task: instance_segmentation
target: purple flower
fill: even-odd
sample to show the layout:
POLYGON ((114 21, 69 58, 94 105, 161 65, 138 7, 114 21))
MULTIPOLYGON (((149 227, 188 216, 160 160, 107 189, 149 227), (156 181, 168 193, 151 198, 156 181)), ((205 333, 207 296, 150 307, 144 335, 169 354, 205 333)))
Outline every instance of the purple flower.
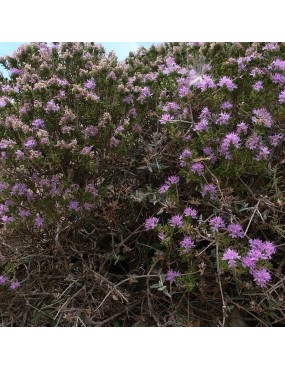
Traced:
POLYGON ((46 112, 51 111, 52 111, 56 112, 60 110, 60 106, 53 101, 55 100, 53 100, 49 101, 46 105, 45 110, 46 112))
POLYGON ((285 90, 283 90, 279 95, 279 102, 281 103, 285 103, 285 90))
POLYGON ((177 112, 180 108, 180 107, 177 103, 173 102, 169 102, 163 106, 162 109, 165 112, 174 111, 172 112, 177 112))
POLYGON ((87 126, 84 130, 84 133, 85 137, 92 137, 96 136, 98 132, 98 128, 94 127, 96 126, 89 125, 91 126, 87 126))
POLYGON ((252 117, 252 120, 254 123, 263 125, 267 127, 271 127, 273 122, 271 115, 267 111, 266 109, 262 108, 258 109, 254 109, 252 114, 256 115, 252 117))
POLYGON ((231 91, 235 89, 236 87, 237 89, 237 87, 229 77, 224 76, 224 77, 221 78, 218 85, 221 87, 225 87, 229 90, 231 91))
POLYGON ((149 87, 147 86, 142 88, 141 87, 139 98, 138 96, 138 100, 143 101, 147 99, 149 97, 153 95, 151 92, 149 87))
POLYGON ((211 114, 208 108, 206 107, 204 108, 203 108, 199 116, 199 119, 203 119, 207 120, 211 118, 211 114))
POLYGON ((224 228, 225 226, 225 224, 223 220, 220 216, 216 216, 214 217, 209 221, 209 225, 210 225, 213 231, 217 231, 221 228, 224 228))
POLYGON ((225 112, 221 112, 219 115, 219 117, 217 121, 218 124, 221 125, 227 125, 229 120, 231 117, 231 115, 230 114, 225 112))
POLYGON ((261 145, 259 148, 259 152, 255 158, 255 160, 260 161, 258 160, 266 159, 270 153, 270 151, 268 147, 266 146, 261 145))
POLYGON ((225 140, 227 143, 227 145, 233 144, 236 148, 239 148, 240 144, 240 139, 238 135, 234 133, 230 133, 226 135, 225 140))
POLYGON ((272 81, 272 82, 281 86, 285 84, 285 76, 282 74, 278 73, 274 73, 270 76, 272 81))
POLYGON ((95 88, 96 87, 96 83, 91 79, 87 80, 87 81, 84 86, 86 87, 84 88, 91 90, 95 88))
POLYGON ((223 102, 221 105, 221 109, 230 109, 234 106, 233 105, 231 102, 227 101, 223 102))
POLYGON ((5 276, 1 275, 0 276, 0 285, 4 285, 8 280, 5 276))
POLYGON ((183 220, 181 215, 174 215, 174 217, 173 215, 169 221, 169 224, 173 227, 183 227, 183 220))
POLYGON ((15 150, 16 158, 17 159, 22 159, 24 156, 25 155, 23 151, 19 150, 17 150, 16 152, 15 150))
POLYGON ((234 250, 229 248, 224 252, 222 259, 223 260, 228 261, 228 264, 230 268, 234 268, 236 265, 236 260, 239 259, 241 259, 240 258, 239 254, 234 250))
POLYGON ((263 89, 263 85, 262 81, 257 81, 253 86, 253 90, 257 91, 261 91, 259 90, 263 89))
POLYGON ((98 191, 93 183, 90 183, 86 185, 85 190, 87 192, 91 194, 95 197, 99 196, 98 195, 98 191))
POLYGON ((134 95, 131 94, 127 95, 127 96, 123 98, 123 102, 124 102, 128 104, 134 103, 133 102, 133 96, 134 95))
POLYGON ((0 101, 0 107, 4 108, 7 104, 7 99, 5 98, 1 98, 0 101))
POLYGON ((193 219, 197 219, 198 215, 198 214, 197 210, 194 209, 190 207, 186 207, 184 211, 184 215, 187 217, 192 217, 193 219))
POLYGON ((32 123, 32 125, 36 128, 44 128, 45 126, 45 124, 44 120, 40 119, 35 119, 32 123))
POLYGON ((256 260, 261 259, 266 259, 264 260, 270 259, 272 255, 276 252, 276 247, 273 243, 268 241, 264 242, 262 240, 258 239, 250 239, 249 242, 251 249, 248 254, 248 256, 252 258, 256 258, 256 260))
POLYGON ((10 288, 11 290, 15 290, 21 286, 21 283, 19 281, 15 281, 11 283, 10 288))
POLYGON ((270 273, 264 268, 260 268, 262 269, 257 269, 253 270, 252 274, 254 279, 255 283, 262 288, 266 286, 266 285, 271 279, 270 273))
POLYGON ((14 221, 14 217, 5 215, 4 214, 1 218, 1 219, 3 222, 4 223, 9 223, 14 221))
POLYGON ((40 216, 38 215, 35 219, 34 221, 36 226, 39 228, 42 228, 44 224, 44 219, 40 216))
POLYGON ((179 87, 178 92, 179 97, 183 97, 187 95, 189 92, 189 87, 188 87, 184 85, 183 85, 179 87))
POLYGON ((158 121, 162 124, 165 124, 170 121, 174 119, 174 117, 169 114, 163 114, 160 120, 158 121))
POLYGON ((262 250, 264 254, 264 258, 266 259, 270 259, 272 255, 272 254, 276 253, 277 248, 276 247, 272 242, 266 241, 268 242, 264 242, 262 246, 262 250))
POLYGON ((196 174, 200 175, 204 174, 204 167, 203 163, 199 162, 192 164, 190 168, 190 170, 194 173, 198 173, 196 174))
POLYGON ((216 194, 217 190, 216 186, 213 184, 206 184, 202 186, 202 190, 201 193, 202 197, 206 197, 204 196, 209 195, 212 200, 216 198, 216 194))
POLYGON ((73 210, 78 211, 80 210, 79 203, 80 202, 75 201, 71 201, 69 204, 68 208, 70 209, 68 210, 73 210))
POLYGON ((255 133, 251 135, 246 142, 246 146, 251 150, 257 149, 261 142, 261 136, 260 136, 255 133))
POLYGON ((169 190, 170 186, 166 184, 165 184, 161 186, 158 191, 159 191, 160 194, 164 194, 165 193, 169 190))
POLYGON ((175 283, 175 280, 176 278, 181 276, 181 273, 177 271, 175 271, 172 269, 168 271, 166 275, 166 280, 170 282, 171 285, 174 281, 175 283))
POLYGON ((180 161, 180 165, 181 167, 185 167, 186 165, 185 159, 193 157, 192 156, 192 152, 188 149, 186 147, 186 150, 185 148, 179 157, 180 161))
POLYGON ((25 218, 29 216, 30 215, 30 211, 26 210, 20 210, 19 213, 18 213, 21 218, 25 218))
POLYGON ((35 140, 33 138, 29 138, 24 145, 26 148, 31 149, 37 144, 35 140))
POLYGON ((195 245, 195 244, 193 240, 190 236, 186 236, 180 243, 180 245, 186 252, 190 249, 196 246, 195 245))
POLYGON ((22 71, 20 69, 16 68, 11 68, 9 71, 11 76, 14 75, 20 75, 22 71))
POLYGON ((151 218, 146 219, 145 224, 145 230, 148 230, 153 229, 158 225, 159 219, 155 217, 151 217, 151 218))
POLYGON ((276 134, 269 136, 269 140, 271 145, 276 147, 277 146, 279 145, 282 140, 284 136, 285 135, 278 133, 280 134, 276 134))
POLYGON ((227 225, 227 229, 229 232, 231 237, 234 238, 242 238, 244 237, 244 233, 240 224, 234 223, 227 225))
POLYGON ((196 124, 195 125, 193 129, 195 131, 207 131, 208 129, 208 121, 206 119, 202 119, 196 124))
POLYGON ((130 116, 136 117, 137 116, 137 112, 135 108, 131 108, 129 111, 128 115, 129 113, 129 117, 130 116))
POLYGON ((158 233, 158 238, 163 241, 164 240, 166 239, 166 235, 163 233, 158 233))
POLYGON ((169 176, 166 182, 167 185, 176 184, 178 184, 179 180, 179 177, 177 176, 169 176))
POLYGON ((251 272, 252 270, 253 272, 253 270, 256 266, 257 259, 256 261, 256 259, 251 257, 247 255, 248 256, 243 257, 241 261, 242 261, 242 265, 244 268, 249 267, 251 272))
POLYGON ((273 42, 275 43, 268 43, 261 49, 264 50, 274 50, 278 48, 279 48, 277 43, 273 42))
POLYGON ((242 122, 241 121, 238 125, 237 123, 237 131, 236 129, 237 134, 245 133, 246 134, 248 130, 248 125, 246 123, 242 122))
POLYGON ((273 61, 270 66, 273 69, 281 70, 285 70, 285 61, 283 60, 278 59, 274 61, 273 61))
POLYGON ((83 208, 87 210, 90 210, 94 208, 94 205, 90 203, 86 202, 83 203, 83 208))

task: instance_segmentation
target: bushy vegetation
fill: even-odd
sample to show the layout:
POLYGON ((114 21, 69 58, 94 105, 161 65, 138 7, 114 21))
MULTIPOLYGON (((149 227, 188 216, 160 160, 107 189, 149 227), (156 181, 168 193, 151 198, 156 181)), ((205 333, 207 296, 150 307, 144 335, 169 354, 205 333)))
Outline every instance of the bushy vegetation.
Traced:
POLYGON ((275 326, 284 325, 284 186, 285 46, 281 43, 168 43, 131 53, 125 61, 119 62, 113 53, 106 54, 102 46, 91 43, 31 43, 20 47, 14 54, 0 59, 0 63, 9 71, 9 78, 0 77, 0 203, 1 231, 0 278, 2 322, 6 325, 89 326, 275 326))

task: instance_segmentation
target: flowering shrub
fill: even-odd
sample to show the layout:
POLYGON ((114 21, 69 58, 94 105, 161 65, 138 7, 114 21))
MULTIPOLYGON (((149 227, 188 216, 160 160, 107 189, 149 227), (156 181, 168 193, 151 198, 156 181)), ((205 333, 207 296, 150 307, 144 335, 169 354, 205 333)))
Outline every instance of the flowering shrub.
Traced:
MULTIPOLYGON (((228 303, 238 294, 266 289, 277 281, 276 269, 280 267, 284 218, 284 183, 285 46, 281 43, 168 43, 131 53, 124 62, 118 62, 114 54, 106 54, 101 46, 84 43, 33 43, 20 47, 13 56, 2 58, 0 62, 9 70, 10 79, 0 78, 0 155, 1 159, 0 208, 1 222, 6 233, 33 236, 34 243, 49 243, 49 248, 58 252, 59 244, 64 244, 64 254, 73 253, 68 243, 78 243, 76 249, 81 259, 87 252, 90 265, 84 268, 85 273, 95 268, 90 259, 91 254, 107 276, 118 268, 133 281, 135 276, 158 278, 160 282, 150 287, 157 290, 158 299, 174 298, 182 292, 198 297, 199 302, 217 300, 222 317, 219 323, 226 324, 228 303), (94 256, 94 245, 99 249, 94 256)), ((163 322, 153 312, 163 309, 163 303, 155 311, 151 307, 151 295, 148 281, 146 287, 148 307, 156 324, 163 322)))
POLYGON ((112 163, 117 155, 126 149, 131 136, 129 118, 124 115, 124 108, 116 103, 119 99, 117 75, 122 73, 122 69, 117 64, 116 57, 112 54, 105 56, 103 48, 92 44, 74 43, 53 44, 37 43, 22 46, 13 56, 1 61, 10 71, 10 80, 2 79, 1 90, 1 139, 0 144, 2 168, 1 177, 1 222, 13 229, 22 228, 35 231, 48 230, 52 232, 55 224, 62 228, 71 223, 86 222, 101 204, 100 197, 108 196, 112 163))

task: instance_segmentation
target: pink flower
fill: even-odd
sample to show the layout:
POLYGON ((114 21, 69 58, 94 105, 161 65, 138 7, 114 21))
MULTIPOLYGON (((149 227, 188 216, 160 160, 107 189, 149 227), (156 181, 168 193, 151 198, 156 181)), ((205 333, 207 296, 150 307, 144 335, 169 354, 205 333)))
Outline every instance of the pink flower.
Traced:
POLYGON ((34 222, 35 220, 35 224, 38 228, 42 228, 44 224, 44 219, 40 216, 39 215, 35 218, 34 222))
POLYGON ((220 216, 216 216, 212 218, 209 222, 210 225, 213 231, 218 231, 220 229, 225 227, 225 224, 223 220, 220 216))
POLYGON ((264 268, 260 268, 262 269, 257 269, 253 270, 252 274, 255 282, 256 282, 256 284, 262 288, 264 288, 266 285, 271 279, 270 273, 264 268))
POLYGON ((242 229, 241 225, 240 225, 236 223, 232 223, 227 226, 227 230, 229 231, 231 237, 234 238, 242 238, 244 237, 244 233, 242 229))
POLYGON ((151 218, 146 219, 145 224, 145 230, 149 230, 153 229, 158 225, 159 219, 155 217, 151 217, 151 218))
POLYGON ((169 224, 173 227, 183 227, 183 220, 181 215, 175 215, 169 220, 169 224))
POLYGON ((222 259, 223 260, 228 261, 228 264, 230 268, 234 268, 236 265, 236 260, 239 259, 241 259, 240 258, 239 254, 234 250, 229 248, 224 252, 222 259))
POLYGON ((12 282, 10 286, 11 290, 15 290, 20 287, 21 283, 19 281, 16 281, 12 282))
POLYGON ((180 245, 184 250, 186 252, 190 249, 196 246, 195 245, 195 244, 193 240, 190 236, 186 236, 180 243, 180 245))
POLYGON ((229 90, 231 91, 237 88, 237 87, 229 77, 224 76, 224 77, 221 78, 218 85, 221 87, 225 87, 229 90))
POLYGON ((174 281, 175 283, 175 280, 176 278, 181 276, 181 273, 177 271, 175 271, 172 269, 168 271, 166 275, 166 280, 170 282, 171 285, 174 281))
POLYGON ((285 90, 283 90, 279 95, 279 102, 281 103, 285 103, 285 90))
POLYGON ((198 211, 190 207, 186 207, 184 211, 184 215, 187 217, 192 217, 193 219, 197 219, 198 212, 196 212, 198 211))

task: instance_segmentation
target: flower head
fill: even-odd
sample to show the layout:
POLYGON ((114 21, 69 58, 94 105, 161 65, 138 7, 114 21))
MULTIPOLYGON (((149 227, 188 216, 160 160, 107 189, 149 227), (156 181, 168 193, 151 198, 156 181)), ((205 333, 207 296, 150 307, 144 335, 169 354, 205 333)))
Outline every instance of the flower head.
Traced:
POLYGON ((160 194, 164 194, 169 190, 170 186, 166 184, 165 184, 161 186, 158 191, 159 191, 160 194))
POLYGON ((167 113, 165 115, 164 113, 161 117, 160 121, 158 121, 162 124, 165 124, 170 121, 174 119, 174 117, 167 113))
POLYGON ((225 76, 221 78, 218 85, 221 87, 224 87, 231 91, 237 88, 237 87, 229 77, 228 77, 225 76))
POLYGON ((257 269, 253 270, 252 274, 254 279, 255 283, 262 288, 264 288, 266 285, 271 279, 270 273, 264 268, 260 268, 262 269, 257 269))
POLYGON ((177 176, 169 176, 167 179, 166 184, 170 185, 173 184, 178 184, 179 180, 179 177, 177 176))
POLYGON ((263 89, 263 85, 262 81, 257 81, 253 86, 253 90, 257 91, 261 91, 259 90, 263 89))
POLYGON ((202 192, 201 190, 202 197, 206 197, 204 196, 209 195, 212 200, 216 198, 217 187, 213 184, 206 184, 202 186, 202 192))
POLYGON ((227 229, 230 234, 231 237, 234 238, 242 238, 244 237, 244 233, 242 229, 241 225, 240 225, 236 223, 232 223, 227 226, 227 229))
POLYGON ((21 283, 19 281, 15 281, 11 283, 10 288, 11 290, 15 290, 20 287, 21 283))
POLYGON ((1 275, 0 276, 0 285, 4 285, 8 280, 5 276, 1 275))
POLYGON ((148 230, 153 229, 158 225, 159 219, 155 217, 151 217, 151 218, 146 219, 145 224, 145 230, 148 230))
POLYGON ((52 111, 56 112, 60 110, 60 106, 53 101, 55 100, 53 100, 49 101, 46 105, 45 110, 47 112, 52 111))
POLYGON ((220 229, 225 227, 225 224, 223 220, 220 216, 216 216, 212 218, 209 222, 210 225, 213 231, 218 231, 220 229))
POLYGON ((283 90, 279 95, 279 102, 281 103, 285 103, 285 90, 283 90))
POLYGON ((190 207, 186 207, 184 211, 184 215, 187 217, 192 217, 193 219, 197 219, 198 214, 197 210, 194 209, 190 207))
POLYGON ((190 236, 186 236, 180 243, 180 245, 186 252, 190 249, 196 246, 195 245, 195 244, 193 240, 190 236))
POLYGON ((204 172, 204 167, 203 163, 199 162, 195 162, 197 163, 193 163, 190 168, 193 173, 197 173, 198 175, 202 175, 204 172))
POLYGON ((35 219, 34 221, 36 226, 39 228, 42 228, 44 224, 44 219, 40 216, 38 215, 35 219))
POLYGON ((92 79, 91 79, 87 80, 87 81, 84 86, 86 87, 84 88, 91 90, 95 88, 96 84, 92 79))
POLYGON ((224 252, 222 259, 223 260, 228 261, 228 264, 230 268, 234 268, 236 265, 236 260, 240 259, 240 257, 238 253, 234 250, 229 248, 224 252))
POLYGON ((169 221, 169 224, 173 227, 183 227, 183 220, 181 215, 174 215, 174 217, 173 215, 169 221))
POLYGON ((181 273, 177 271, 175 271, 172 269, 168 271, 166 275, 166 280, 170 282, 171 285, 174 281, 175 283, 175 280, 176 278, 181 276, 181 273))

